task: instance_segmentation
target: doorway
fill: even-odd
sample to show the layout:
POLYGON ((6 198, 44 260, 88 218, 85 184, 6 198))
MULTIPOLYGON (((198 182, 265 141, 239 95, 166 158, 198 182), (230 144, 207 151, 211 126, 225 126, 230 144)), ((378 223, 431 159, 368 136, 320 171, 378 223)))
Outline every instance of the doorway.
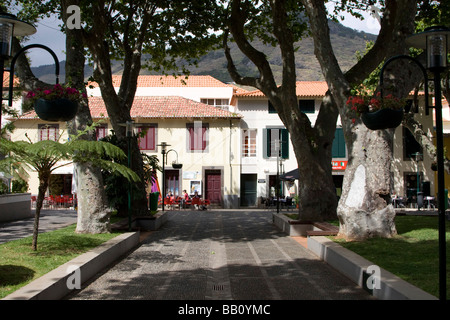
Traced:
POLYGON ((222 205, 222 176, 220 170, 205 170, 205 199, 209 200, 211 204, 218 205, 222 205))
POLYGON ((257 174, 242 174, 241 177, 240 185, 241 189, 240 200, 240 205, 244 207, 252 207, 257 205, 257 174))
POLYGON ((179 171, 180 170, 165 170, 165 185, 167 192, 171 192, 174 196, 181 196, 180 188, 179 171))

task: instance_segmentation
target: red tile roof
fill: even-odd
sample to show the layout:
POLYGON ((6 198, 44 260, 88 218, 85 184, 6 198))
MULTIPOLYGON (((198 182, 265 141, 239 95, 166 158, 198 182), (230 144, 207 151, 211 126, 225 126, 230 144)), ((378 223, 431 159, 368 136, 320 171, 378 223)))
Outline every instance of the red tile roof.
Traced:
MULTIPOLYGON (((138 77, 137 86, 138 88, 147 87, 226 87, 230 86, 218 80, 211 76, 207 75, 198 75, 182 76, 174 77, 176 76, 153 75, 141 75, 138 77)), ((122 79, 122 75, 112 75, 113 87, 119 87, 121 83, 122 79)), ((97 88, 99 83, 93 82, 88 84, 93 86, 97 88)))
MULTIPOLYGON (((135 98, 131 112, 131 118, 158 119, 239 119, 241 116, 228 111, 178 96, 139 96, 135 98)), ((89 97, 89 104, 91 115, 93 119, 107 118, 108 116, 104 102, 101 97, 89 97)), ((37 117, 35 111, 31 111, 19 117, 22 119, 34 119, 37 117)))
MULTIPOLYGON (((324 97, 328 89, 327 83, 323 81, 297 81, 296 85, 296 89, 297 97, 324 97)), ((239 98, 252 97, 266 97, 259 89, 254 91, 245 92, 241 93, 239 92, 235 95, 239 98)))
MULTIPOLYGON (((4 72, 3 83, 3 90, 5 90, 9 89, 9 85, 10 79, 9 74, 10 76, 10 72, 5 70, 4 72)), ((19 78, 16 76, 15 75, 13 83, 13 87, 19 86, 20 84, 19 78)))

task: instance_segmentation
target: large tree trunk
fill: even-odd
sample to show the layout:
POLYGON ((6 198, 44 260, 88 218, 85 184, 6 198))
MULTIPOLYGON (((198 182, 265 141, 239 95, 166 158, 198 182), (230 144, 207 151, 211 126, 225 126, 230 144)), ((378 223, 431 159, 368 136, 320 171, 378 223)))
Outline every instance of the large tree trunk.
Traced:
MULTIPOLYGON (((76 172, 72 179, 76 179, 77 191, 76 189, 78 208, 77 212, 78 216, 76 232, 81 233, 102 233, 110 231, 109 219, 110 215, 110 210, 107 204, 107 200, 102 177, 101 170, 90 163, 74 164, 76 172)), ((81 90, 85 91, 84 76, 84 70, 85 62, 83 38, 79 29, 70 29, 66 28, 66 81, 72 86, 81 90)), ((70 134, 76 134, 80 131, 85 130, 88 126, 92 125, 92 121, 87 98, 79 106, 78 112, 74 120, 68 122, 70 134)), ((66 9, 69 4, 76 4, 71 0, 62 0, 62 11, 64 20, 67 21, 67 16, 66 9)), ((95 131, 94 131, 79 138, 93 141, 91 140, 96 140, 95 131)))
POLYGON ((344 237, 348 240, 360 240, 375 236, 386 237, 392 237, 397 233, 394 222, 395 212, 390 200, 390 193, 392 189, 392 176, 391 172, 393 140, 393 129, 374 131, 368 130, 362 122, 354 128, 352 133, 356 138, 350 148, 349 163, 347 167, 342 190, 342 194, 337 211, 340 223, 339 235, 344 237))
MULTIPOLYGON (((144 36, 150 18, 147 14, 143 20, 139 36, 137 38, 134 47, 128 47, 124 48, 124 68, 122 77, 122 81, 118 94, 112 84, 112 73, 110 51, 108 45, 103 38, 108 26, 107 16, 109 12, 105 12, 104 4, 95 2, 92 13, 96 17, 97 22, 88 34, 84 35, 85 43, 89 48, 95 62, 94 77, 98 83, 102 94, 112 127, 119 140, 126 141, 126 136, 125 123, 132 120, 130 113, 133 103, 137 85, 137 80, 141 67, 142 48, 144 36)), ((146 194, 144 176, 143 161, 137 139, 131 139, 131 152, 132 158, 131 165, 131 169, 136 172, 141 179, 136 185, 141 192, 133 197, 132 215, 149 215, 146 194)), ((128 150, 124 149, 125 154, 128 154, 128 150)))
POLYGON ((387 1, 380 32, 374 47, 364 59, 344 75, 340 69, 331 46, 325 8, 323 1, 315 0, 303 0, 309 19, 315 47, 315 54, 318 59, 334 100, 338 107, 347 144, 349 161, 346 171, 342 193, 337 210, 340 222, 340 236, 349 239, 363 239, 374 236, 390 237, 396 234, 394 219, 395 214, 390 201, 390 196, 392 185, 392 175, 390 171, 392 160, 393 130, 370 131, 359 121, 353 124, 348 114, 346 103, 350 87, 349 83, 360 83, 380 62, 384 56, 389 56, 395 53, 403 53, 405 36, 412 33, 415 10, 415 1, 387 1))

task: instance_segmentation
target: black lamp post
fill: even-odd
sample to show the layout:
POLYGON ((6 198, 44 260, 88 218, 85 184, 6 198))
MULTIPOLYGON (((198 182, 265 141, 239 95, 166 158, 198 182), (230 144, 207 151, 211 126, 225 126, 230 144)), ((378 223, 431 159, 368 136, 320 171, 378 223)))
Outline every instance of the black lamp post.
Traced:
POLYGON ((446 242, 445 217, 445 195, 444 190, 445 190, 443 133, 442 107, 441 86, 441 74, 447 67, 447 56, 450 45, 449 39, 450 35, 450 29, 446 27, 437 26, 428 28, 423 32, 412 36, 406 42, 415 48, 425 49, 427 57, 427 69, 434 74, 435 99, 436 137, 438 175, 438 198, 439 220, 439 297, 442 301, 446 299, 446 242))
POLYGON ((171 145, 169 145, 165 142, 161 142, 161 144, 157 145, 162 147, 161 151, 163 167, 162 170, 162 211, 164 211, 165 203, 164 205, 165 195, 165 163, 167 151, 166 148, 171 145))
MULTIPOLYGON (((424 32, 413 35, 406 40, 408 45, 421 49, 425 49, 427 57, 427 64, 426 68, 434 75, 435 99, 436 133, 437 165, 438 177, 438 181, 439 239, 439 297, 442 301, 446 299, 446 253, 445 216, 445 190, 443 134, 441 83, 441 74, 447 67, 447 56, 450 45, 450 29, 446 27, 438 26, 426 28, 424 32)), ((401 55, 388 59, 381 70, 380 79, 380 85, 382 91, 383 72, 387 64, 397 59, 405 58, 417 64, 423 72, 425 80, 425 89, 426 113, 428 116, 428 77, 424 66, 418 60, 406 55, 401 55)))
MULTIPOLYGON (((2 114, 3 88, 3 77, 4 71, 5 61, 11 58, 12 48, 12 40, 13 36, 25 36, 34 34, 36 32, 36 28, 32 25, 26 22, 22 21, 18 19, 13 15, 2 12, 0 12, 0 127, 1 129, 2 114)), ((13 75, 11 71, 10 78, 13 78, 13 75)), ((10 92, 13 90, 10 88, 10 92)))

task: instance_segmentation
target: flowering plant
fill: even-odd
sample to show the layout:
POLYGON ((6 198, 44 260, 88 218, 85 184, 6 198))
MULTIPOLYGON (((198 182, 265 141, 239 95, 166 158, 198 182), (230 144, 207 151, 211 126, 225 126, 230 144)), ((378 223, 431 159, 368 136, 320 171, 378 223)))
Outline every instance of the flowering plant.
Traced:
POLYGON ((78 90, 74 88, 69 87, 65 87, 59 84, 55 84, 52 88, 38 88, 32 91, 29 91, 26 96, 26 100, 27 104, 32 104, 39 99, 51 100, 62 99, 66 99, 70 100, 74 102, 78 102, 82 101, 82 99, 86 97, 86 93, 82 93, 78 90))
POLYGON ((384 109, 402 110, 406 104, 406 100, 397 98, 390 94, 382 98, 380 92, 379 92, 373 97, 362 95, 354 96, 350 96, 347 101, 347 105, 350 107, 350 111, 353 115, 352 122, 355 123, 357 117, 361 116, 362 113, 373 112, 384 109))

